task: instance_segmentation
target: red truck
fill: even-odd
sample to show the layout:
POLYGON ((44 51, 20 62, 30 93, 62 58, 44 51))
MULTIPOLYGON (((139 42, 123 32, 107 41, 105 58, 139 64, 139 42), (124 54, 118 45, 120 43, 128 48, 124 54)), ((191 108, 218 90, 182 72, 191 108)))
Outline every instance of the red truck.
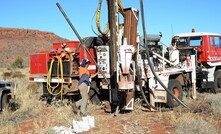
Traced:
MULTIPOLYGON (((69 98, 67 97, 78 95, 78 69, 80 61, 83 59, 83 49, 76 50, 79 44, 79 41, 70 41, 66 42, 63 42, 53 43, 53 50, 49 52, 50 51, 43 51, 37 54, 32 54, 30 57, 30 71, 31 77, 28 79, 32 82, 39 82, 43 84, 43 93, 42 98, 47 98, 48 101, 51 101, 54 97, 69 98)), ((87 56, 90 61, 92 62, 89 66, 89 72, 93 74, 94 73, 96 73, 96 67, 94 63, 91 59, 90 56, 87 56)), ((91 45, 95 42, 96 43, 97 38, 95 37, 91 37, 90 36, 89 41, 87 37, 87 45, 91 45)), ((95 59, 96 55, 94 48, 89 48, 90 52, 95 59)), ((92 98, 96 98, 98 96, 96 95, 95 94, 95 90, 92 90, 93 94, 92 98)), ((94 80, 92 85, 91 87, 96 90, 96 87, 92 87, 97 84, 94 80)))
POLYGON ((221 37, 220 35, 215 33, 197 32, 192 32, 190 33, 184 33, 175 35, 172 40, 172 46, 176 45, 177 47, 180 51, 180 60, 185 60, 189 55, 194 53, 198 56, 196 60, 197 62, 196 66, 197 86, 199 90, 207 89, 211 89, 216 93, 221 91, 221 37))

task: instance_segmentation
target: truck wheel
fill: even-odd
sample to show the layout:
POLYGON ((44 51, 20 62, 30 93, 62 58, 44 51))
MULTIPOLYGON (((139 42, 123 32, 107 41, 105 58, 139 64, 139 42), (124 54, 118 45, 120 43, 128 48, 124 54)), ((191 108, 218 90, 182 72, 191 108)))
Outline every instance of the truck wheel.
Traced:
POLYGON ((6 94, 3 94, 2 101, 2 105, 1 110, 8 108, 9 104, 9 98, 8 94, 4 93, 6 94))
POLYGON ((218 93, 221 92, 221 72, 220 71, 216 71, 214 74, 214 81, 213 90, 216 92, 214 93, 218 93))
POLYGON ((92 81, 91 86, 89 93, 89 98, 92 103, 92 104, 96 104, 97 105, 101 104, 100 95, 99 89, 96 85, 96 82, 94 81, 92 81))
POLYGON ((104 45, 104 44, 103 40, 99 37, 95 37, 91 36, 92 37, 87 37, 83 38, 83 40, 84 44, 88 47, 87 48, 95 47, 94 46, 104 45))
MULTIPOLYGON (((181 85, 179 81, 174 79, 173 79, 171 80, 170 80, 168 84, 168 88, 174 95, 175 96, 179 99, 182 100, 183 94, 182 86, 181 85)), ((167 94, 167 106, 169 106, 171 108, 175 107, 179 105, 179 101, 178 103, 170 94, 167 94)))

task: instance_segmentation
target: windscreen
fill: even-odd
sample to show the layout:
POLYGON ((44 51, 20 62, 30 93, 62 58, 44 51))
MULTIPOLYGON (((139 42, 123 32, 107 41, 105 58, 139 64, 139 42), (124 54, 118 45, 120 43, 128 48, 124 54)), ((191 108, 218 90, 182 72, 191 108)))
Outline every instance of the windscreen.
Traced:
POLYGON ((190 48, 191 46, 194 47, 201 46, 202 44, 202 37, 200 36, 198 37, 190 37, 190 48))

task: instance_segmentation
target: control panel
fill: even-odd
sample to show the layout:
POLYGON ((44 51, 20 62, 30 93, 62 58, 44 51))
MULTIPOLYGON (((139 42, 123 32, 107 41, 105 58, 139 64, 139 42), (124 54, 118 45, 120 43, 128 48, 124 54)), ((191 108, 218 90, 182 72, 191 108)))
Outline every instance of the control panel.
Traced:
MULTIPOLYGON (((109 46, 96 46, 97 56, 97 63, 100 68, 100 69, 106 77, 106 78, 110 78, 110 63, 109 50, 109 46)), ((98 75, 98 78, 104 78, 102 74, 100 72, 98 75)))

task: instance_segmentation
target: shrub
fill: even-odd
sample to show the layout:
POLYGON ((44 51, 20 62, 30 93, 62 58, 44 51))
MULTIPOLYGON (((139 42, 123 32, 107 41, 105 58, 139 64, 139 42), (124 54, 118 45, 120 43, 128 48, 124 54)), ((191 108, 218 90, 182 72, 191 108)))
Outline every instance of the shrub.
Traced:
POLYGON ((17 71, 13 73, 12 77, 15 78, 22 78, 26 76, 23 74, 21 73, 23 72, 17 71))
POLYGON ((11 78, 12 74, 12 72, 3 72, 3 74, 2 75, 4 80, 11 78))
POLYGON ((213 121, 209 122, 202 119, 202 118, 195 116, 197 115, 191 114, 184 114, 184 115, 177 119, 175 127, 175 133, 178 134, 218 134, 218 130, 216 128, 214 123, 213 125, 213 121))
POLYGON ((205 99, 204 108, 206 112, 212 115, 216 116, 220 116, 221 114, 221 103, 220 99, 221 101, 221 95, 219 94, 214 94, 216 95, 212 94, 209 94, 211 95, 207 95, 205 99))
POLYGON ((24 68, 23 62, 24 62, 22 57, 18 56, 16 60, 12 63, 12 67, 15 68, 24 68))
POLYGON ((8 80, 12 78, 22 78, 26 76, 26 74, 25 76, 22 72, 18 71, 11 71, 9 72, 4 72, 3 71, 2 76, 4 80, 8 80))

